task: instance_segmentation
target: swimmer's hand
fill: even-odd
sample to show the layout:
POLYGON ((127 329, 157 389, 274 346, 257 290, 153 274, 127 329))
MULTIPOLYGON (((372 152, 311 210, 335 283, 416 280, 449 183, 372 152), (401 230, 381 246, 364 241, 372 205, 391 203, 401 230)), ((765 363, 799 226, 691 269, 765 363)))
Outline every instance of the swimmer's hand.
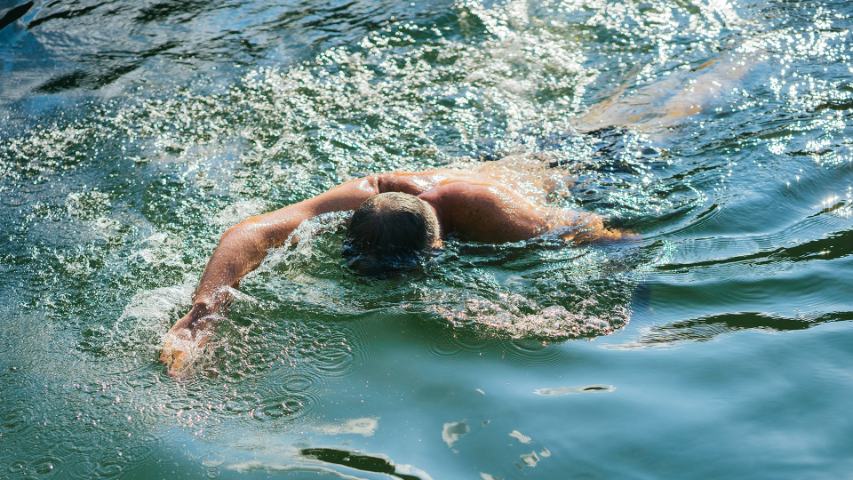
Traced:
POLYGON ((565 240, 576 244, 595 243, 602 243, 624 241, 639 240, 640 236, 634 232, 615 228, 606 227, 602 217, 596 214, 584 212, 578 212, 570 210, 561 210, 561 220, 565 230, 559 235, 565 240))
POLYGON ((165 336, 160 355, 160 361, 166 365, 168 375, 174 378, 181 378, 188 373, 190 365, 200 356, 212 333, 212 326, 216 318, 216 310, 203 303, 196 303, 193 308, 174 325, 165 336))

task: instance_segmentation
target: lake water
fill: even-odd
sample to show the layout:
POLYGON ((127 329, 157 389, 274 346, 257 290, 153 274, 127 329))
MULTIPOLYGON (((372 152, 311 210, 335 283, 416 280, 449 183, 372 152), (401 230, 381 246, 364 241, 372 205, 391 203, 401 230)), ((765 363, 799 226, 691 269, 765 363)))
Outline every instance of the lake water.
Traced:
POLYGON ((450 479, 579 478, 848 478, 853 470, 853 124, 852 3, 843 1, 656 0, 629 2, 601 0, 480 2, 75 0, 38 2, 0 32, 0 458, 0 478, 359 478, 450 479), (639 241, 573 248, 545 239, 499 247, 452 242, 420 272, 375 281, 351 275, 339 255, 344 217, 332 216, 305 225, 303 244, 278 251, 240 286, 242 294, 191 378, 176 383, 156 360, 163 334, 188 307, 192 290, 221 232, 241 218, 308 197, 350 177, 392 169, 417 169, 497 158, 509 153, 538 154, 561 161, 577 180, 557 202, 606 215, 613 224, 639 232, 639 241))

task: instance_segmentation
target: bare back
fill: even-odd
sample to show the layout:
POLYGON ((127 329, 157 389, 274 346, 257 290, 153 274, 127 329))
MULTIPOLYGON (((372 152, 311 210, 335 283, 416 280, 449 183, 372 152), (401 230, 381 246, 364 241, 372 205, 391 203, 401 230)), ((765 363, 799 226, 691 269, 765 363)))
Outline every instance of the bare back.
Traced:
POLYGON ((513 155, 497 161, 460 163, 457 167, 414 172, 395 172, 379 175, 377 181, 380 192, 399 191, 415 195, 436 208, 445 234, 452 234, 468 240, 496 243, 528 239, 556 229, 564 229, 563 236, 566 240, 585 241, 621 238, 618 232, 605 229, 601 220, 597 215, 556 208, 548 204, 548 197, 558 191, 566 192, 573 179, 564 169, 550 168, 548 159, 538 155, 513 155))
POLYGON ((575 242, 621 239, 621 232, 606 229, 598 215, 547 206, 547 197, 560 182, 570 181, 560 169, 548 169, 548 163, 539 158, 519 156, 493 162, 472 165, 468 168, 446 168, 415 172, 392 172, 350 180, 315 197, 271 212, 245 219, 225 232, 209 261, 193 297, 193 308, 172 327, 164 342, 160 360, 168 366, 169 375, 180 376, 212 333, 213 318, 231 302, 230 289, 237 288, 241 279, 263 262, 268 250, 292 239, 291 234, 304 221, 328 212, 354 210, 374 195, 389 192, 401 192, 416 196, 435 210, 442 236, 454 235, 467 240, 497 243, 524 240, 558 229, 564 239, 575 242))

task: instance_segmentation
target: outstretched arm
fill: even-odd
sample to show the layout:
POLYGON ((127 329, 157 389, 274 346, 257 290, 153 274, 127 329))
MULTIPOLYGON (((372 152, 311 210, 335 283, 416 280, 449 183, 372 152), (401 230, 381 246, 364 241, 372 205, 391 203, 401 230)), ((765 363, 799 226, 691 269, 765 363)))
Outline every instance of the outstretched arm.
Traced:
POLYGON ((324 213, 356 209, 365 199, 378 192, 377 178, 372 176, 346 182, 316 197, 261 215, 250 217, 226 230, 206 267, 193 297, 193 308, 169 330, 159 359, 167 365, 169 374, 173 376, 180 375, 191 360, 194 352, 198 351, 207 341, 212 331, 212 320, 231 300, 230 289, 237 287, 241 279, 260 265, 269 249, 282 245, 302 222, 324 213))

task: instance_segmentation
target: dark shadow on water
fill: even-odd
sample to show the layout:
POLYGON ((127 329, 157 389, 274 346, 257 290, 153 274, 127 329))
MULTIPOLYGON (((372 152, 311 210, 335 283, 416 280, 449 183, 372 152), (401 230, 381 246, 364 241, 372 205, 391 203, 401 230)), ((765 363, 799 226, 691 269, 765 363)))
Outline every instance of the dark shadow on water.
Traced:
POLYGON ((221 2, 197 1, 178 1, 171 0, 156 3, 152 5, 141 8, 135 19, 137 21, 141 23, 172 21, 179 23, 185 23, 193 19, 201 12, 215 10, 222 7, 221 2))
POLYGON ((654 327, 640 338, 640 344, 664 344, 682 341, 709 341, 718 335, 746 329, 761 329, 775 331, 783 331, 804 330, 825 323, 853 320, 853 312, 833 312, 811 317, 794 318, 771 315, 759 312, 740 312, 715 315, 697 318, 654 327))
POLYGON ((7 26, 11 24, 20 18, 27 13, 34 3, 31 1, 14 7, 4 11, 2 17, 0 17, 0 30, 7 26))
POLYGON ((773 263, 785 260, 793 262, 812 260, 816 259, 827 260, 839 259, 853 253, 853 230, 832 233, 824 238, 805 242, 800 244, 788 247, 779 247, 771 250, 761 251, 755 253, 727 258, 687 263, 675 263, 662 265, 656 268, 661 271, 688 271, 693 268, 736 263, 740 263, 760 265, 773 263))
POLYGON ((101 6, 100 4, 96 4, 78 9, 63 10, 59 12, 51 14, 35 19, 28 24, 27 28, 31 29, 51 20, 58 19, 69 19, 84 16, 101 6))
POLYGON ((300 454, 306 457, 363 471, 388 474, 401 479, 408 480, 421 480, 421 478, 415 475, 399 473, 395 465, 390 461, 384 458, 373 456, 358 454, 344 450, 325 448, 308 448, 300 450, 300 454))

